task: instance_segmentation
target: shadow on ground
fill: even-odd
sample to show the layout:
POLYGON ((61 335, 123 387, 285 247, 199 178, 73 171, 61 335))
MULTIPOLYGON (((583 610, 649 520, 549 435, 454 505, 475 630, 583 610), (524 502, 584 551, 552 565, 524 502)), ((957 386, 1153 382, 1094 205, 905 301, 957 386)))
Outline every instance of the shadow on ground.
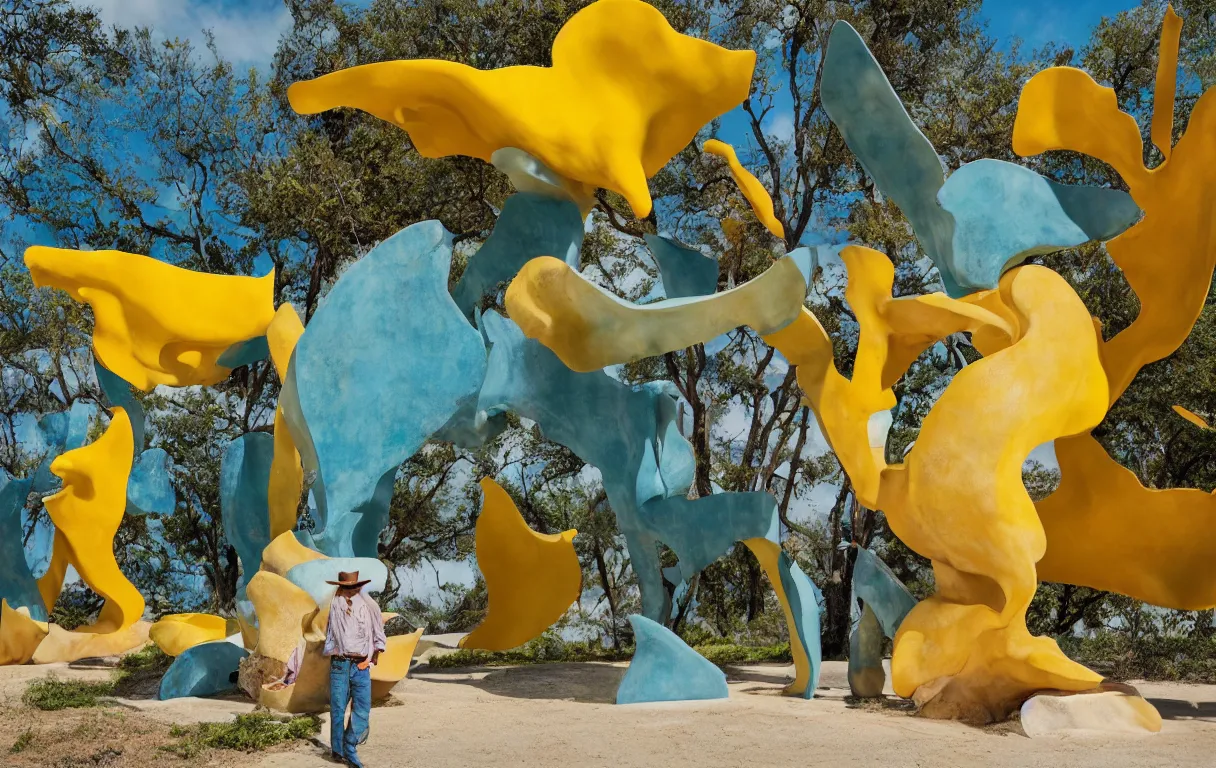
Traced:
POLYGON ((1173 699, 1149 698, 1148 700, 1158 711, 1163 719, 1174 720, 1192 720, 1210 722, 1216 722, 1216 702, 1196 702, 1173 699))
POLYGON ((441 669, 411 673, 412 677, 436 683, 468 685, 498 696, 521 699, 541 699, 573 701, 583 703, 614 703, 617 689, 626 671, 625 667, 602 663, 582 662, 529 665, 516 667, 489 668, 441 669))

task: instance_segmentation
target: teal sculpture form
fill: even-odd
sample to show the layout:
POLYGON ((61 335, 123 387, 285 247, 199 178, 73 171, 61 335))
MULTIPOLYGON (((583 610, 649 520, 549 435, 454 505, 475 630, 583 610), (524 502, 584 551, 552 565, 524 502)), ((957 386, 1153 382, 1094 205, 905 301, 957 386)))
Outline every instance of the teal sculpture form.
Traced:
POLYGON ((47 619, 46 608, 38 590, 37 583, 28 567, 23 544, 22 515, 31 485, 30 478, 12 478, 5 470, 0 470, 0 598, 6 600, 10 606, 28 608, 32 618, 42 621, 47 619))
POLYGON ((377 558, 327 558, 303 562, 290 568, 285 577, 296 586, 308 593, 317 605, 324 607, 328 606, 337 588, 327 582, 334 580, 338 572, 359 572, 361 580, 371 580, 364 590, 369 593, 382 593, 386 588, 388 573, 387 565, 377 558))
POLYGON ((462 403, 475 396, 485 369, 485 349, 480 332, 469 323, 446 289, 451 256, 451 235, 435 220, 413 225, 385 240, 343 273, 296 345, 280 402, 305 467, 318 473, 312 489, 318 505, 312 540, 321 551, 333 557, 376 556, 378 535, 387 524, 395 472, 429 437, 449 421, 462 403))
POLYGON ((893 639, 904 618, 916 604, 916 600, 890 569, 871 550, 859 547, 856 551, 852 585, 853 598, 862 602, 861 612, 855 616, 850 635, 850 650, 848 660, 848 678, 853 695, 863 698, 879 697, 885 685, 885 671, 882 665, 884 637, 893 639))
POLYGON ((725 674, 716 666, 698 653, 667 628, 640 615, 631 615, 629 619, 633 628, 636 642, 636 650, 627 671, 618 688, 616 704, 631 704, 651 702, 722 699, 728 698, 728 688, 725 674))
POLYGON ((274 437, 265 432, 250 432, 230 441, 226 447, 221 461, 220 484, 220 498, 225 536, 236 550, 241 564, 241 575, 237 593, 243 595, 249 581, 257 572, 262 562, 262 552, 271 542, 268 495, 270 472, 274 451, 274 437))
POLYGON ((240 661, 249 655, 248 651, 236 644, 222 640, 199 644, 189 648, 177 656, 161 680, 158 695, 160 700, 188 697, 197 697, 215 695, 236 689, 240 661))
POLYGON ((978 290, 995 288, 1001 274, 1029 257, 1115 236, 1136 223, 1142 213, 1128 194, 1117 190, 1059 185, 1023 167, 997 160, 981 160, 964 166, 946 179, 936 150, 911 119, 876 60, 854 28, 840 20, 833 26, 823 64, 820 91, 825 110, 878 189, 895 202, 911 223, 917 238, 939 270, 947 295, 957 298, 978 290))
POLYGON ((669 299, 709 295, 717 290, 719 268, 718 260, 668 237, 646 234, 644 238, 658 266, 665 295, 669 299))
POLYGON ((127 514, 144 515, 151 513, 165 515, 172 514, 176 505, 176 495, 172 485, 169 456, 164 450, 155 448, 143 450, 146 426, 146 415, 143 406, 133 393, 131 385, 95 360, 94 370, 104 397, 110 405, 123 408, 130 418, 132 427, 135 456, 128 485, 128 497, 127 514))
POLYGON ((462 312, 471 316, 475 307, 487 292, 502 282, 511 280, 525 263, 536 256, 545 255, 561 259, 577 271, 580 265, 581 247, 584 235, 584 221, 577 204, 567 199, 529 192, 518 192, 507 199, 490 235, 471 259, 450 294, 462 312))

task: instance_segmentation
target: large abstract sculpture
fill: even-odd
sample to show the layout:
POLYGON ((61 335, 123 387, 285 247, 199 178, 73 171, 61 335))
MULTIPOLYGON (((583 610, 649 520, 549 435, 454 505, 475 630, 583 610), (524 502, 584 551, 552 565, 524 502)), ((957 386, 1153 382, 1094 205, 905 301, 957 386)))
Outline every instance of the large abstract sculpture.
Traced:
MULTIPOLYGON (((653 209, 647 181, 714 119, 745 99, 756 57, 676 33, 656 9, 638 0, 599 0, 573 16, 554 41, 552 65, 483 71, 444 61, 399 61, 361 66, 290 86, 288 98, 302 114, 351 105, 404 128, 424 156, 468 155, 493 163, 516 184, 495 228, 449 293, 452 237, 436 220, 417 223, 384 240, 342 274, 306 329, 291 304, 273 307, 274 278, 202 275, 133 254, 31 247, 25 259, 37 285, 58 286, 94 308, 94 366, 113 415, 103 437, 83 448, 89 420, 81 409, 43 417, 46 459, 31 476, 0 480, 0 663, 60 661, 127 650, 147 640, 143 599, 119 570, 111 547, 123 514, 171 514, 175 505, 165 451, 145 448, 145 415, 133 390, 217 383, 233 368, 269 358, 283 386, 271 436, 259 430, 232 441, 224 457, 220 491, 226 536, 239 553, 243 573, 236 606, 243 648, 224 640, 225 619, 199 614, 167 617, 150 629, 153 641, 176 658, 161 697, 217 693, 233 680, 265 707, 298 712, 324 709, 329 675, 322 651, 333 572, 360 569, 382 590, 390 572, 377 557, 399 467, 432 438, 475 449, 505 430, 509 413, 530 421, 599 472, 637 577, 642 616, 631 616, 639 648, 618 694, 619 703, 726 696, 724 676, 667 629, 672 594, 739 542, 750 549, 771 581, 787 622, 796 674, 786 693, 810 698, 819 680, 819 594, 784 549, 776 500, 768 493, 718 493, 689 500, 696 459, 677 422, 677 393, 664 381, 628 387, 600 369, 690 347, 747 324, 784 356, 862 505, 883 511, 898 538, 932 562, 936 592, 918 605, 869 550, 858 550, 853 592, 863 603, 851 645, 850 684, 859 695, 881 694, 883 637, 893 637, 892 686, 930 716, 989 722, 1020 709, 1035 733, 1059 728, 1061 710, 1150 732, 1161 727, 1155 710, 1132 692, 1103 689, 1100 676, 1067 658, 1052 639, 1031 637, 1025 615, 1040 578, 1085 585, 1184 610, 1216 606, 1216 537, 1194 534, 1216 519, 1216 496, 1195 490, 1147 490, 1089 435, 1142 366, 1178 349, 1204 307, 1216 261, 1216 95, 1200 97, 1176 146, 1171 137, 1180 20, 1169 10, 1164 25, 1151 136, 1166 161, 1147 170, 1138 126, 1106 90, 1078 69, 1054 68, 1032 77, 1022 93, 1012 144, 1020 156, 1066 148, 1110 163, 1131 191, 1067 186, 1015 164, 984 159, 947 174, 855 29, 839 21, 821 63, 823 106, 876 187, 900 207, 939 273, 946 292, 895 298, 892 260, 858 244, 840 250, 859 336, 850 379, 837 370, 832 339, 804 303, 819 255, 808 247, 781 254, 759 278, 718 293, 718 261, 669 237, 647 235, 667 299, 638 306, 605 291, 579 272, 585 222, 599 187, 617 191, 643 218, 653 209), (894 386, 920 354, 955 333, 968 333, 982 358, 959 372, 941 394, 902 463, 889 465, 881 424, 895 404, 894 386), (1027 258, 1102 240, 1141 302, 1137 320, 1107 341, 1065 279, 1027 258), (52 490, 51 471, 65 483, 45 504, 56 529, 50 567, 35 582, 18 541, 26 497, 52 490), (70 564, 106 601, 97 622, 74 633, 46 623, 70 564), (1033 448, 1054 440, 1060 465, 1060 488, 1035 506, 1022 483, 1022 464, 1033 448), (307 469, 314 472, 315 528, 293 532, 307 469), (483 308, 503 282, 506 314, 483 308), (293 682, 280 682, 293 655, 301 662, 293 682), (674 553, 675 565, 660 566, 661 547, 674 553)), ((581 575, 570 532, 547 536, 531 531, 503 489, 487 477, 475 543, 491 606, 464 646, 505 649, 537 637, 578 599, 581 575)), ((782 239, 778 206, 729 145, 711 138, 703 151, 723 159, 757 220, 782 239)), ((372 676, 377 697, 405 677, 423 630, 392 638, 372 676)), ((728 241, 742 237, 741 218, 722 222, 728 241)), ((1179 407, 1178 414, 1205 429, 1205 420, 1179 407)))

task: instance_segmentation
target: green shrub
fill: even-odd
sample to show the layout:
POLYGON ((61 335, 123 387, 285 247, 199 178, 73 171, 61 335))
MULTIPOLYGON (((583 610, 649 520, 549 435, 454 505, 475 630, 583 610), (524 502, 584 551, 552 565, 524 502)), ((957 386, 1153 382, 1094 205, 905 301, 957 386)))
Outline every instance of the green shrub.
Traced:
POLYGON ((183 740, 177 744, 161 748, 167 751, 172 752, 184 758, 193 758, 206 749, 221 749, 254 752, 284 743, 299 740, 306 740, 320 732, 321 722, 317 716, 311 715, 282 719, 264 712, 238 715, 231 723, 203 723, 190 727, 174 726, 170 732, 172 736, 183 740))
POLYGON ((29 684, 23 696, 23 702, 28 706, 46 711, 54 711, 70 708, 83 708, 100 706, 99 698, 112 695, 115 687, 114 682, 90 682, 75 680, 62 680, 52 677, 34 681, 29 684))
POLYGON ((13 754, 22 752, 31 747, 34 741, 35 735, 31 729, 27 729, 19 734, 16 740, 8 751, 13 754))
MULTIPOLYGON (((476 650, 461 650, 431 657, 428 663, 434 668, 442 669, 447 668, 509 666, 562 662, 604 662, 629 661, 635 652, 632 647, 621 649, 604 649, 596 642, 578 643, 566 643, 550 632, 519 648, 500 652, 476 650)), ((766 646, 741 646, 718 637, 707 637, 705 642, 693 646, 696 651, 717 665, 771 662, 790 663, 792 659, 789 643, 766 646)))
POLYGON ((156 645, 151 644, 137 652, 122 657, 115 673, 115 694, 125 696, 142 694, 159 687, 159 681, 171 665, 174 659, 161 651, 156 645))
POLYGON ((776 662, 788 663, 793 662, 789 642, 768 646, 755 647, 716 643, 696 646, 696 651, 718 666, 733 664, 776 662))
POLYGON ((1121 681, 1134 679, 1179 681, 1199 683, 1216 683, 1216 638, 1191 635, 1143 635, 1133 641, 1126 633, 1106 630, 1091 637, 1079 638, 1066 636, 1058 639, 1061 648, 1072 658, 1111 679, 1121 681))

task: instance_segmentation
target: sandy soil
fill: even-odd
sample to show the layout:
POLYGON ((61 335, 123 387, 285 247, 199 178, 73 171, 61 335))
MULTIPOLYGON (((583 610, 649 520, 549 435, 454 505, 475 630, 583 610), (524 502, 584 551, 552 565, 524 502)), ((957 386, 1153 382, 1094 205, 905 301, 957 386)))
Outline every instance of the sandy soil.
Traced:
MULTIPOLYGON (((811 702, 780 697, 780 689, 793 673, 787 665, 758 665, 732 669, 729 701, 617 707, 611 701, 625 665, 573 664, 474 670, 417 670, 393 692, 403 705, 373 709, 371 737, 360 751, 368 767, 418 765, 430 768, 506 766, 602 766, 614 768, 688 766, 915 766, 1096 768, 1110 766, 1212 766, 1216 749, 1216 687, 1141 682, 1138 687, 1159 709, 1166 721, 1162 734, 1142 737, 1064 737, 1030 740, 1015 723, 987 729, 916 718, 900 700, 859 705, 848 699, 844 663, 826 662, 817 698, 811 702)), ((0 668, 0 763, 19 765, 183 766, 186 762, 156 748, 170 741, 167 723, 225 719, 253 708, 243 700, 121 701, 111 709, 39 714, 18 705, 28 680, 51 672, 61 677, 106 678, 109 670, 61 666, 0 668), (26 727, 36 731, 39 748, 13 756, 6 749, 26 727)), ((215 752, 189 764, 259 768, 320 768, 327 765, 328 726, 317 742, 285 752, 257 755, 215 752)))

